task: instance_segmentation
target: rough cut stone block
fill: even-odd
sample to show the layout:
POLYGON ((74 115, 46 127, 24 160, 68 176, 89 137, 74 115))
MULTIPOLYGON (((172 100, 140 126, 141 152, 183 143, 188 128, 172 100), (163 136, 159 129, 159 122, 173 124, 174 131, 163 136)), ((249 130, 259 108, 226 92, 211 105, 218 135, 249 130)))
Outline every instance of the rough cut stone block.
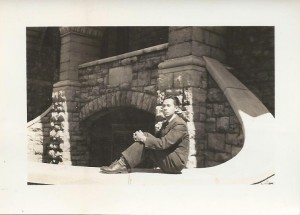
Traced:
POLYGON ((101 97, 100 96, 97 100, 98 111, 99 110, 101 110, 103 108, 102 103, 101 97))
POLYGON ((192 53, 192 46, 191 42, 183 42, 185 43, 174 44, 176 45, 169 46, 167 54, 169 60, 170 59, 185 56, 193 54, 192 53))
POLYGON ((150 78, 151 74, 150 71, 141 71, 143 72, 139 72, 138 75, 138 86, 145 86, 150 85, 150 78))
POLYGON ((203 133, 201 134, 205 133, 205 123, 201 122, 194 122, 195 127, 195 131, 198 133, 203 133))
POLYGON ((227 161, 232 158, 231 154, 227 153, 215 153, 214 158, 214 160, 219 162, 223 162, 227 161))
POLYGON ((133 72, 138 72, 144 70, 145 66, 145 62, 141 62, 137 63, 132 66, 133 72))
POLYGON ((201 57, 202 56, 210 56, 211 54, 211 47, 202 43, 194 41, 192 43, 192 53, 193 55, 201 57))
POLYGON ((121 106, 125 106, 126 104, 127 91, 121 91, 120 100, 120 104, 121 106))
POLYGON ((215 132, 216 130, 216 119, 214 118, 207 118, 206 121, 206 126, 205 128, 207 132, 215 132))
POLYGON ((115 94, 115 104, 116 106, 120 106, 121 100, 120 102, 121 98, 121 91, 117 91, 115 94))
POLYGON ((149 95, 145 94, 144 95, 142 107, 143 110, 149 110, 149 106, 151 105, 151 97, 149 95))
POLYGON ((187 28, 182 28, 175 31, 173 31, 169 32, 169 46, 184 42, 191 41, 192 35, 192 27, 185 27, 187 28))
POLYGON ((93 107, 94 112, 98 110, 99 110, 97 100, 96 99, 92 101, 93 107))
POLYGON ((225 152, 226 152, 231 154, 232 150, 232 146, 231 145, 225 144, 225 152))
POLYGON ((92 90, 93 91, 89 94, 92 96, 98 96, 99 94, 99 87, 93 87, 92 90))
POLYGON ((208 133, 208 149, 210 149, 218 151, 224 151, 225 149, 225 134, 215 133, 208 133))
POLYGON ((212 161, 210 160, 206 160, 205 163, 205 167, 211 167, 216 166, 220 164, 220 162, 212 161))
POLYGON ((237 138, 232 141, 231 144, 237 146, 243 146, 244 142, 244 136, 245 135, 241 134, 237 136, 237 138))
POLYGON ((108 93, 110 94, 107 94, 106 105, 106 107, 109 107, 107 108, 112 107, 112 93, 108 93))
POLYGON ((222 104, 214 104, 213 107, 213 111, 215 116, 223 116, 224 114, 224 105, 222 104))
POLYGON ((68 80, 68 68, 69 67, 65 68, 64 72, 62 69, 59 75, 59 78, 62 82, 64 80, 68 80))
POLYGON ((185 91, 191 95, 189 98, 190 99, 189 103, 192 104, 198 105, 199 104, 205 102, 207 97, 206 95, 206 91, 205 89, 197 88, 191 87, 193 88, 189 88, 185 91))
POLYGON ((144 87, 144 91, 151 94, 155 95, 156 93, 156 86, 155 85, 152 85, 144 87))
POLYGON ((107 99, 107 96, 106 95, 102 95, 101 98, 102 103, 102 107, 105 108, 107 107, 107 101, 106 103, 107 99))
POLYGON ((132 66, 129 65, 129 66, 118 67, 109 69, 109 85, 112 86, 117 86, 121 84, 122 83, 126 83, 126 82, 130 83, 132 80, 132 66))
POLYGON ((115 100, 116 94, 114 91, 113 94, 112 92, 110 98, 111 102, 111 106, 114 107, 116 106, 116 101, 115 103, 116 98, 115 100))
POLYGON ((235 133, 234 134, 228 133, 226 135, 226 142, 227 144, 231 144, 237 139, 239 135, 235 133))
POLYGON ((229 117, 220 117, 222 118, 218 118, 217 121, 216 126, 217 124, 217 130, 220 131, 227 131, 229 128, 229 117))
POLYGON ((242 147, 240 147, 232 146, 232 156, 235 156, 236 155, 241 151, 242 147))
POLYGON ((120 88, 121 90, 125 90, 130 89, 130 84, 128 83, 122 83, 121 85, 120 83, 120 88))
POLYGON ((227 100, 222 91, 218 88, 210 88, 212 89, 208 89, 208 91, 207 95, 208 101, 213 102, 223 102, 227 101, 227 100))
POLYGON ((186 70, 188 71, 176 72, 174 74, 174 86, 175 88, 190 87, 198 87, 200 86, 201 76, 201 72, 193 70, 186 70))
POLYGON ((142 109, 144 100, 144 94, 142 93, 138 93, 137 103, 137 107, 140 109, 142 109))
POLYGON ((158 89, 163 90, 173 88, 173 73, 168 73, 166 74, 159 74, 158 83, 158 89))
POLYGON ((69 131, 78 131, 79 129, 79 123, 77 122, 69 122, 69 131))
POLYGON ((77 112, 78 110, 78 103, 76 102, 66 102, 67 106, 67 111, 70 112, 77 112))
POLYGON ((193 41, 202 42, 204 41, 204 30, 200 27, 193 27, 192 30, 193 31, 192 34, 192 39, 193 41))
POLYGON ((88 81, 88 85, 91 86, 96 86, 97 84, 97 80, 89 77, 88 81))
POLYGON ((126 95, 126 105, 131 105, 132 95, 132 91, 128 91, 126 95))
POLYGON ((135 92, 132 92, 131 101, 131 105, 136 106, 137 106, 137 102, 139 93, 135 92))

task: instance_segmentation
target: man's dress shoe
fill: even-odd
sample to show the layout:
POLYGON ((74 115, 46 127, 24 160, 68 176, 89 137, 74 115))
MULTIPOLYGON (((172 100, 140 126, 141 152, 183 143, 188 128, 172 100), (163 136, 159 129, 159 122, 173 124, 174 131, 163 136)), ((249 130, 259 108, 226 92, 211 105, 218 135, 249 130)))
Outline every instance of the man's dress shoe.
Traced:
POLYGON ((113 162, 110 166, 106 166, 99 168, 101 169, 103 173, 112 174, 125 173, 129 173, 130 171, 130 169, 127 169, 126 166, 122 165, 117 161, 113 162))

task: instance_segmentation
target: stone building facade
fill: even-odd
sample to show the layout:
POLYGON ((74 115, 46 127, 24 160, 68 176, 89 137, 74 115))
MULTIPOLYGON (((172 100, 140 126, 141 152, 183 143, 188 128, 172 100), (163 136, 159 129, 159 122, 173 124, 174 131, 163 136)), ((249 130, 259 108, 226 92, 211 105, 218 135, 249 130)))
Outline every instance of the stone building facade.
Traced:
MULTIPOLYGON (((209 167, 223 163, 235 156, 242 149, 244 137, 242 127, 221 90, 207 71, 203 56, 208 56, 216 59, 228 66, 232 73, 257 95, 274 114, 274 54, 274 43, 271 42, 274 37, 274 29, 270 27, 257 27, 255 31, 250 31, 248 27, 180 27, 63 27, 55 29, 60 31, 60 44, 51 43, 52 53, 59 51, 59 80, 52 79, 53 84, 51 102, 51 108, 42 115, 29 123, 28 128, 29 145, 28 156, 30 160, 59 164, 90 166, 106 165, 118 157, 122 151, 131 143, 132 132, 140 128, 144 131, 153 132, 155 122, 162 119, 161 104, 164 97, 168 95, 175 95, 180 99, 182 112, 177 113, 186 120, 190 137, 190 153, 188 167, 209 167), (249 44, 244 42, 240 37, 247 38, 258 47, 250 51, 249 44), (263 48, 259 45, 267 38, 269 42, 263 48), (265 62, 255 63, 257 58, 265 62)), ((32 63, 38 61, 29 57, 28 51, 28 76, 37 69, 32 63)), ((38 109, 29 102, 28 115, 33 116, 32 110, 38 109)), ((35 86, 28 83, 28 101, 34 96, 29 90, 35 86)), ((31 38, 28 34, 36 28, 27 28, 27 38, 31 38)), ((57 64, 53 60, 52 67, 57 69, 57 64)), ((53 73, 49 66, 49 73, 53 73)))

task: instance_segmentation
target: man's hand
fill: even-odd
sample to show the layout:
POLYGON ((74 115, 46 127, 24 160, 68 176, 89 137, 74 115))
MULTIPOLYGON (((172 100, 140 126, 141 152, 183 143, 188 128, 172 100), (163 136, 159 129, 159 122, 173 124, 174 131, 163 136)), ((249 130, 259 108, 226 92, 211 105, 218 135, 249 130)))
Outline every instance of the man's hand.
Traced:
POLYGON ((156 123, 155 126, 155 131, 157 132, 161 130, 163 122, 161 121, 160 121, 156 123))
POLYGON ((140 129, 139 131, 137 131, 133 134, 133 138, 135 141, 139 141, 144 142, 146 140, 146 136, 144 134, 140 129))

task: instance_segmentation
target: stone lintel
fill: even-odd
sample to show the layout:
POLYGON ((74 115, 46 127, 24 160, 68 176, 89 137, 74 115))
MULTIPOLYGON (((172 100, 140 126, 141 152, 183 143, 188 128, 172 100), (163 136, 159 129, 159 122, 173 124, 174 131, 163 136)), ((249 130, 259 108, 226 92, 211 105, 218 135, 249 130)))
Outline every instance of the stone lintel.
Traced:
POLYGON ((193 55, 189 55, 189 56, 180 57, 168 60, 165 61, 159 64, 158 67, 160 69, 164 69, 176 67, 180 66, 193 65, 199 66, 201 67, 205 67, 206 64, 203 58, 194 56, 193 55))
POLYGON ((81 85, 78 81, 66 80, 62 81, 60 81, 54 84, 53 86, 54 88, 67 87, 80 87, 81 85))

